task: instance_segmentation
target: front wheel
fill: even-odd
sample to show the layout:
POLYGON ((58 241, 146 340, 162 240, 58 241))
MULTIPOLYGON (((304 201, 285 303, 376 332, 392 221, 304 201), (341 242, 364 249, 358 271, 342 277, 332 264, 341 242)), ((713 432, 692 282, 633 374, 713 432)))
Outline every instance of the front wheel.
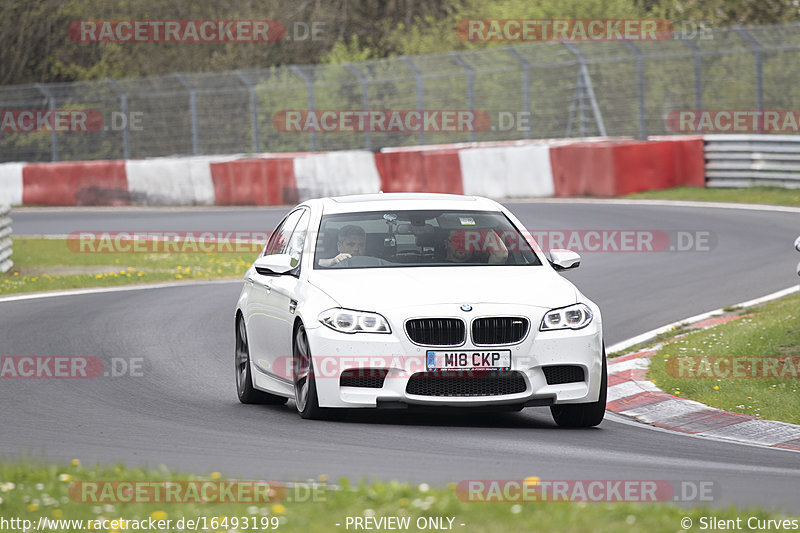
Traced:
POLYGON ((553 405, 550 407, 552 416, 557 425, 564 427, 593 427, 599 425, 603 420, 606 408, 607 390, 607 369, 605 347, 603 353, 602 376, 598 401, 590 403, 578 404, 553 405))
POLYGON ((320 419, 324 417, 325 410, 319 407, 314 370, 307 336, 304 327, 300 323, 295 332, 295 340, 293 348, 293 357, 295 402, 299 415, 305 419, 320 419))
POLYGON ((257 404, 282 405, 286 403, 288 398, 268 393, 258 390, 253 387, 251 370, 250 365, 250 357, 247 333, 244 319, 240 317, 236 323, 235 364, 237 393, 240 402, 246 404, 257 404))

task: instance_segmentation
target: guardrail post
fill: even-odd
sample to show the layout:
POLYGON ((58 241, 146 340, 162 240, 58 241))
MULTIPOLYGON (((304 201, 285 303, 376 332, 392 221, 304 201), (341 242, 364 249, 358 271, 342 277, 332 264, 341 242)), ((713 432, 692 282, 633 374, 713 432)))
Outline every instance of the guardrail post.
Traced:
POLYGON ((12 220, 10 217, 10 206, 0 206, 0 273, 5 273, 13 267, 13 262, 11 258, 13 242, 11 238, 12 228, 11 229, 12 220))
POLYGON ((239 69, 234 71, 242 83, 248 88, 250 101, 251 120, 252 140, 252 149, 253 153, 259 152, 259 145, 258 110, 256 87, 239 69))
MULTIPOLYGON (((450 52, 450 54, 458 64, 465 69, 467 77, 467 94, 469 110, 474 119, 475 115, 474 94, 474 80, 475 74, 474 70, 461 56, 458 52, 450 52)), ((474 126, 469 133, 469 138, 470 142, 476 142, 476 134, 474 126)))
POLYGON ((182 85, 189 90, 190 102, 191 123, 192 137, 192 151, 194 155, 199 155, 198 127, 196 97, 196 91, 194 87, 189 84, 182 73, 176 73, 175 75, 182 85))
POLYGON ((643 53, 631 42, 626 40, 624 43, 636 56, 637 80, 638 119, 638 140, 647 140, 647 135, 645 119, 645 95, 643 65, 643 53))
MULTIPOLYGON (((737 26, 733 28, 740 36, 750 44, 754 52, 756 84, 756 110, 759 112, 763 111, 763 47, 757 39, 741 27, 737 26)), ((759 131, 763 130, 763 120, 759 125, 759 131)))
POLYGON ((129 123, 128 102, 127 95, 121 87, 113 80, 106 77, 105 82, 120 96, 120 109, 124 119, 124 126, 122 132, 122 141, 123 155, 124 159, 130 159, 129 128, 129 123))
MULTIPOLYGON (((593 88, 586 64, 585 58, 578 48, 573 44, 563 40, 562 43, 577 59, 579 66, 579 87, 582 91, 586 91, 589 97, 590 103, 599 132, 601 136, 606 137, 607 135, 606 131, 593 88)), ((585 137, 585 126, 582 119, 581 124, 581 135, 585 137)), ((581 107, 581 115, 583 119, 583 112, 581 107)))
MULTIPOLYGON (((415 76, 416 80, 416 88, 417 110, 421 112, 424 110, 424 99, 423 86, 422 73, 416 68, 411 59, 406 56, 400 56, 399 59, 403 61, 415 76)), ((423 145, 425 144, 425 133, 424 128, 420 128, 420 132, 418 134, 418 144, 423 145)))
MULTIPOLYGON (((310 77, 303 72, 301 68, 295 65, 291 65, 291 70, 302 79, 306 86, 307 90, 308 113, 312 113, 315 111, 314 90, 313 82, 310 77)), ((316 133, 312 127, 309 130, 310 148, 312 152, 316 152, 316 133)))
POLYGON ((525 139, 531 139, 531 123, 530 92, 530 63, 512 47, 504 47, 508 52, 520 62, 523 70, 522 79, 523 77, 522 88, 523 110, 526 118, 525 125, 525 139))
POLYGON ((57 134, 55 130, 55 113, 56 111, 55 98, 52 94, 46 87, 46 86, 40 83, 36 83, 35 86, 48 100, 48 107, 51 114, 51 121, 50 125, 51 129, 51 161, 55 162, 59 160, 58 145, 58 141, 57 134))
MULTIPOLYGON (((353 65, 349 63, 344 63, 344 66, 359 79, 362 89, 362 110, 369 111, 369 102, 368 97, 369 83, 366 77, 353 65)), ((371 122, 368 121, 368 124, 364 131, 364 150, 371 150, 370 126, 371 122)))

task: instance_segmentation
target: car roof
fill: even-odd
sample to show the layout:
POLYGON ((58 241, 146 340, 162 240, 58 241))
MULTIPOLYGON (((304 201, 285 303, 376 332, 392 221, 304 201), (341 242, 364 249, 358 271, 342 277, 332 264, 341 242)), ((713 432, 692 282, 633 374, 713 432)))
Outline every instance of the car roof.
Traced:
POLYGON ((418 210, 432 209, 482 211, 500 211, 499 206, 493 201, 484 197, 448 194, 426 193, 376 193, 372 194, 366 194, 331 197, 322 199, 324 214, 370 211, 395 210, 418 210))

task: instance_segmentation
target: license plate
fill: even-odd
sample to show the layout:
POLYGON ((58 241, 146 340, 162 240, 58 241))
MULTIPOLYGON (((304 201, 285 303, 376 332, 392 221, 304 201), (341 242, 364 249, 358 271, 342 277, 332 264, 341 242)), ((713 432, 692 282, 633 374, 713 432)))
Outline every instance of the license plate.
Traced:
POLYGON ((451 369, 509 369, 511 365, 511 350, 487 350, 485 351, 427 351, 426 356, 426 365, 428 370, 451 369))

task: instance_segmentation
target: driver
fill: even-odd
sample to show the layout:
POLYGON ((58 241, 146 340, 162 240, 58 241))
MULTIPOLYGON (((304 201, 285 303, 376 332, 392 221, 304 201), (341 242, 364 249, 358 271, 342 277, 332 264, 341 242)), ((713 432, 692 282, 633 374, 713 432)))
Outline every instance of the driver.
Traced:
POLYGON ((508 257, 508 250, 504 242, 495 230, 451 230, 445 244, 446 255, 445 262, 458 263, 475 262, 493 265, 505 264, 508 257), (487 251, 475 251, 483 249, 487 251))
POLYGON ((339 254, 334 257, 329 259, 319 259, 319 265, 325 267, 329 267, 353 256, 361 256, 365 254, 366 236, 365 230, 361 227, 356 225, 346 225, 339 230, 338 242, 337 246, 339 254))

